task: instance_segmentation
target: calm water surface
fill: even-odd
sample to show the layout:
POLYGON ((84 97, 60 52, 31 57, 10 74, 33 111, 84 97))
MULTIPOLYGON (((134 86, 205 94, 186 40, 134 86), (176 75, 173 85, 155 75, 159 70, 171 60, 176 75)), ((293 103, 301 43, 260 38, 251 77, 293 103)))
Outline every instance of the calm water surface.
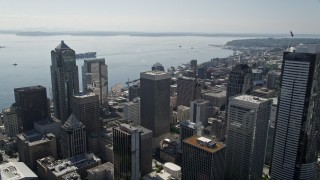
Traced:
MULTIPOLYGON (((67 45, 78 53, 82 52, 95 51, 98 58, 105 58, 108 66, 109 82, 109 88, 118 83, 124 84, 128 78, 133 79, 139 78, 140 72, 150 70, 154 63, 159 62, 164 65, 165 69, 171 66, 175 67, 183 63, 187 63, 192 59, 197 59, 199 63, 205 62, 215 57, 225 57, 231 55, 231 51, 207 45, 212 44, 223 45, 228 41, 234 39, 239 39, 241 38, 219 37, 143 37, 121 36, 107 36, 103 37, 83 36, 41 36, 37 37, 27 36, 5 35, 0 35, 0 46, 5 46, 5 48, 0 48, 0 110, 10 106, 14 101, 13 89, 19 87, 41 85, 47 88, 48 97, 51 97, 51 80, 50 73, 51 57, 50 53, 63 39, 67 45), (11 64, 18 63, 16 67, 11 64)), ((84 60, 77 60, 77 64, 79 69, 79 75, 81 72, 81 67, 84 60)))

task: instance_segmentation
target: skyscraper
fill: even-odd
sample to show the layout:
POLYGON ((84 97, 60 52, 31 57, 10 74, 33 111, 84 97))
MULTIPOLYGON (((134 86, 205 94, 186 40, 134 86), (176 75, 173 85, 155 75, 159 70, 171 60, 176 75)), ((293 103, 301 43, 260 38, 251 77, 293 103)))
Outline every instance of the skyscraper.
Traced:
POLYGON ((189 107, 191 101, 199 99, 201 95, 201 86, 197 81, 197 79, 193 78, 186 77, 180 76, 179 78, 178 76, 177 87, 177 106, 181 105, 189 107))
POLYGON ((209 112, 209 101, 203 100, 194 100, 196 101, 191 101, 190 106, 191 110, 190 111, 190 117, 191 121, 195 123, 199 121, 205 126, 208 124, 209 112))
POLYGON ((86 127, 72 114, 71 114, 67 121, 66 121, 62 127, 61 132, 61 146, 62 156, 63 158, 67 158, 75 156, 81 154, 86 153, 87 148, 86 147, 86 133, 84 129, 86 127))
POLYGON ((226 115, 226 119, 227 121, 228 106, 229 98, 236 95, 243 94, 251 94, 251 93, 253 89, 253 83, 251 78, 252 74, 252 71, 250 67, 246 64, 237 64, 232 70, 229 74, 229 78, 227 88, 227 94, 226 92, 227 97, 226 110, 225 109, 226 115))
POLYGON ((100 107, 108 111, 108 67, 105 63, 105 58, 100 58, 102 59, 84 60, 84 64, 82 68, 82 76, 83 92, 88 93, 92 92, 97 95, 99 96, 99 101, 100 107))
POLYGON ((308 44, 310 45, 299 45, 295 48, 291 48, 284 52, 283 57, 281 80, 281 92, 279 98, 278 109, 276 117, 273 152, 272 154, 271 173, 271 178, 276 179, 317 179, 316 175, 317 171, 317 151, 316 142, 318 137, 319 119, 319 105, 320 65, 320 45, 308 44))
POLYGON ((182 150, 183 151, 181 169, 182 167, 182 179, 185 180, 216 180, 214 179, 220 180, 224 179, 224 161, 226 146, 222 143, 213 141, 212 139, 200 136, 193 136, 188 138, 183 141, 182 150))
POLYGON ((61 42, 55 49, 51 51, 51 57, 52 65, 50 66, 51 72, 52 93, 53 97, 54 107, 54 112, 55 116, 63 122, 65 122, 71 113, 71 98, 74 94, 79 92, 78 68, 76 65, 75 51, 73 50, 64 43, 62 40, 61 42))
POLYGON ((114 179, 134 180, 139 179, 143 176, 151 172, 152 170, 152 153, 151 149, 152 143, 152 132, 149 130, 140 126, 135 126, 127 124, 120 124, 120 126, 113 129, 113 142, 114 164, 114 179))
POLYGON ((19 128, 17 115, 16 108, 15 106, 11 106, 10 108, 4 109, 2 110, 3 116, 3 120, 5 131, 5 133, 9 136, 7 137, 14 138, 19 132, 19 128))
POLYGON ((134 100, 123 104, 123 108, 124 118, 125 118, 130 121, 134 122, 139 125, 140 125, 140 98, 135 98, 134 100))
POLYGON ((100 130, 102 125, 100 120, 99 111, 99 95, 95 95, 94 93, 89 93, 91 94, 77 94, 73 96, 72 97, 72 112, 78 120, 82 123, 83 123, 86 128, 86 132, 89 136, 92 133, 101 131, 100 130))
POLYGON ((39 85, 37 86, 32 86, 28 87, 16 88, 14 89, 15 101, 16 102, 18 119, 19 124, 21 124, 23 131, 30 130, 34 129, 34 122, 39 120, 46 119, 48 116, 49 111, 48 110, 48 106, 46 88, 43 87, 39 85))
POLYGON ((171 78, 170 74, 159 71, 152 71, 148 72, 144 72, 140 74, 141 96, 141 126, 145 127, 153 131, 153 137, 158 137, 170 131, 170 84, 171 78))
POLYGON ((275 71, 271 71, 268 73, 267 82, 267 88, 269 89, 273 89, 271 90, 275 89, 275 87, 277 75, 275 71))
POLYGON ((268 126, 270 115, 272 100, 248 95, 239 95, 237 96, 231 97, 229 103, 227 139, 226 146, 227 144, 225 168, 225 179, 229 180, 240 179, 257 179, 261 178, 263 171, 264 159, 267 136, 268 126))

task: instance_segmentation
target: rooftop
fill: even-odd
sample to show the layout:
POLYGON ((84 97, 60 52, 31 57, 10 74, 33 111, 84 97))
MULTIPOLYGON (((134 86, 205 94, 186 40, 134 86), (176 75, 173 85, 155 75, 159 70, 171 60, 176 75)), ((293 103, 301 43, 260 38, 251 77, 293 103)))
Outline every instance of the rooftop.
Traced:
POLYGON ((70 47, 65 44, 63 40, 61 42, 55 49, 57 51, 69 49, 72 49, 70 47))
POLYGON ((2 164, 0 165, 1 173, 0 179, 5 180, 7 180, 28 179, 38 178, 38 176, 32 171, 22 162, 7 162, 9 163, 2 164))
POLYGON ((244 101, 252 103, 259 104, 263 102, 269 101, 269 99, 259 97, 248 95, 237 95, 239 96, 235 96, 232 98, 231 99, 237 100, 244 101))
POLYGON ((170 79, 171 79, 171 75, 168 73, 166 73, 162 71, 148 71, 146 72, 141 72, 140 75, 141 78, 155 80, 170 79))
POLYGON ((287 49, 287 52, 305 53, 316 54, 320 54, 320 44, 300 44, 295 47, 291 47, 287 49))
POLYGON ((71 114, 70 116, 65 123, 64 122, 63 128, 70 129, 68 128, 73 128, 82 126, 82 123, 76 118, 74 114, 71 114))
POLYGON ((200 136, 192 136, 192 137, 185 139, 183 142, 191 145, 201 149, 207 151, 211 153, 214 153, 220 150, 226 146, 224 144, 220 142, 214 142, 212 139, 200 136), (210 147, 206 144, 210 144, 209 143, 213 144, 215 143, 215 146, 210 147))
POLYGON ((87 170, 89 172, 93 172, 91 173, 98 172, 106 170, 113 170, 114 167, 112 163, 108 162, 105 163, 100 165, 87 170))
POLYGON ((37 86, 22 87, 18 88, 14 88, 14 92, 23 92, 35 90, 39 90, 46 89, 46 88, 40 85, 35 85, 37 86))

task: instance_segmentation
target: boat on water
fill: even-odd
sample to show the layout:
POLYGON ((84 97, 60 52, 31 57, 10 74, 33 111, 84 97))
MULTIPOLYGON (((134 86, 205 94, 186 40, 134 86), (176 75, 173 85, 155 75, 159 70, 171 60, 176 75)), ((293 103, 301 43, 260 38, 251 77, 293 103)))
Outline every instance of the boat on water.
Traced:
POLYGON ((96 58, 96 52, 87 52, 85 53, 80 53, 76 54, 76 59, 91 58, 96 58))

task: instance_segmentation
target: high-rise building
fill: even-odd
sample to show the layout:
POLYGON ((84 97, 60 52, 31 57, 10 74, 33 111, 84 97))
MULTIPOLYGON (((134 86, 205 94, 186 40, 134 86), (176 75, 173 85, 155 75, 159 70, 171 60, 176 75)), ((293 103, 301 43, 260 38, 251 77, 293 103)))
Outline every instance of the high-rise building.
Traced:
POLYGON ((194 59, 190 61, 190 66, 192 69, 197 67, 197 60, 194 59))
POLYGON ((129 101, 133 101, 133 99, 139 97, 140 95, 139 90, 140 92, 140 84, 133 84, 135 85, 131 85, 129 88, 129 101))
POLYGON ((23 131, 32 130, 34 127, 34 122, 43 119, 47 118, 49 113, 48 108, 48 104, 47 97, 46 88, 43 87, 39 85, 37 86, 32 86, 28 87, 16 88, 14 90, 15 100, 17 108, 17 110, 18 120, 22 127, 23 131))
POLYGON ((100 120, 99 111, 99 95, 95 95, 94 93, 89 93, 91 94, 77 94, 72 97, 72 112, 77 119, 86 127, 86 132, 88 135, 95 132, 99 132, 100 130, 102 125, 100 120))
POLYGON ((248 95, 239 95, 230 98, 229 104, 227 138, 226 146, 227 145, 225 164, 225 179, 258 179, 262 177, 266 144, 268 127, 270 116, 270 112, 272 103, 272 99, 266 99, 248 95))
POLYGON ((33 170, 35 170, 36 166, 36 160, 48 156, 52 156, 56 158, 57 158, 57 148, 56 139, 54 135, 50 133, 46 134, 41 134, 35 130, 30 130, 17 135, 17 142, 19 157, 20 161, 24 162, 25 164, 33 170))
POLYGON ((124 119, 125 118, 130 121, 134 122, 139 125, 140 125, 140 98, 137 98, 132 101, 123 104, 124 119))
POLYGON ((277 79, 277 75, 275 71, 270 71, 269 73, 268 71, 267 82, 267 88, 272 90, 275 89, 276 79, 277 79))
POLYGON ((5 131, 8 137, 13 138, 19 133, 19 128, 17 116, 16 108, 13 104, 10 108, 4 109, 2 110, 3 116, 3 120, 5 131))
POLYGON ((179 107, 178 105, 177 112, 177 121, 191 120, 190 119, 190 108, 182 105, 180 105, 179 107))
POLYGON ((207 77, 207 68, 204 66, 198 66, 197 69, 197 77, 201 79, 206 79, 207 77))
POLYGON ((182 150, 182 162, 181 166, 182 170, 182 180, 189 180, 204 179, 208 180, 219 179, 224 179, 224 161, 226 146, 222 143, 216 142, 209 138, 200 136, 193 136, 188 138, 183 141, 182 150))
POLYGON ((196 101, 191 101, 190 106, 191 110, 190 111, 190 120, 195 123, 199 121, 205 126, 208 124, 209 112, 209 101, 203 100, 194 100, 196 101))
POLYGON ((105 63, 105 60, 106 59, 102 58, 100 59, 84 60, 84 64, 82 67, 82 76, 83 92, 88 93, 92 92, 97 95, 99 96, 99 101, 100 107, 106 111, 108 111, 108 67, 105 63))
POLYGON ((181 105, 189 107, 191 101, 199 99, 201 95, 201 86, 197 81, 197 79, 180 76, 179 78, 178 76, 177 87, 177 106, 181 105))
POLYGON ((159 71, 151 71, 149 72, 144 72, 140 74, 141 96, 140 95, 141 101, 141 126, 145 127, 153 131, 153 137, 158 137, 169 132, 170 130, 170 84, 171 78, 170 74, 159 71))
POLYGON ((163 71, 164 73, 165 69, 164 71, 164 66, 163 65, 159 63, 155 63, 152 67, 152 69, 150 70, 155 71, 163 71))
POLYGON ((180 141, 182 145, 183 143, 181 142, 186 139, 195 135, 201 136, 203 133, 203 127, 201 122, 194 123, 189 120, 184 121, 180 122, 180 141))
POLYGON ((149 130, 140 126, 135 126, 127 124, 120 124, 120 126, 113 129, 113 142, 114 164, 114 179, 136 180, 149 173, 152 171, 152 132, 149 130))
POLYGON ((281 90, 279 98, 278 109, 276 119, 271 168, 271 179, 317 179, 317 147, 316 142, 318 138, 319 118, 319 105, 320 65, 320 44, 314 44, 304 45, 300 44, 295 48, 291 48, 284 52, 281 75, 281 90))
POLYGON ((252 71, 250 67, 246 64, 237 64, 232 70, 229 74, 229 78, 227 88, 227 94, 226 92, 227 97, 226 110, 225 109, 226 115, 226 119, 227 121, 228 106, 229 98, 236 95, 243 94, 251 94, 251 93, 253 89, 253 82, 251 77, 252 75, 252 71))
POLYGON ((67 121, 66 121, 62 127, 61 132, 61 145, 62 157, 65 158, 73 157, 74 156, 85 153, 87 151, 86 144, 86 137, 85 126, 72 114, 71 114, 67 121))
POLYGON ((51 51, 51 57, 52 65, 50 66, 51 72, 52 94, 53 95, 54 111, 55 116, 63 122, 65 122, 71 113, 71 98, 74 94, 79 92, 78 66, 77 68, 76 63, 75 51, 73 50, 64 43, 62 40, 61 42, 55 49, 51 51))

